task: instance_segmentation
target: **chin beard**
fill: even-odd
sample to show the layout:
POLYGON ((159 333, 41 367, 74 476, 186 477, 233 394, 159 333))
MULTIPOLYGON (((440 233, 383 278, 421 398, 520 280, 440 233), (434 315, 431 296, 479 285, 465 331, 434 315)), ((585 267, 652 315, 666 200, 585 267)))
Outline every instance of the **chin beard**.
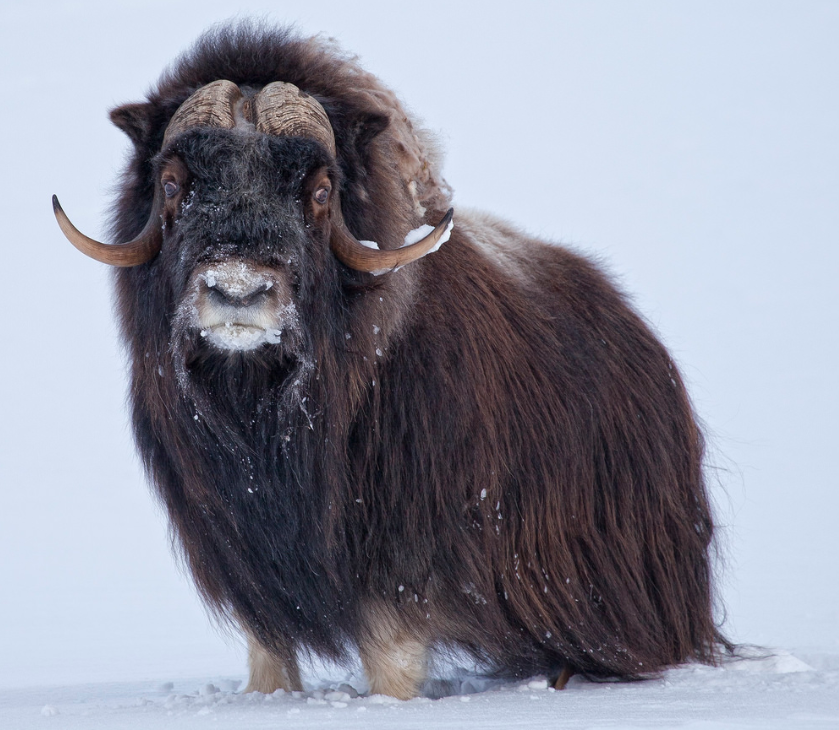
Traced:
POLYGON ((171 350, 181 398, 194 408, 197 416, 211 426, 215 423, 228 432, 235 423, 244 431, 266 420, 280 430, 301 426, 311 428, 317 415, 316 406, 310 399, 311 382, 314 376, 314 359, 303 345, 303 332, 284 330, 279 344, 266 342, 252 349, 222 350, 193 328, 186 328, 173 342, 171 350))

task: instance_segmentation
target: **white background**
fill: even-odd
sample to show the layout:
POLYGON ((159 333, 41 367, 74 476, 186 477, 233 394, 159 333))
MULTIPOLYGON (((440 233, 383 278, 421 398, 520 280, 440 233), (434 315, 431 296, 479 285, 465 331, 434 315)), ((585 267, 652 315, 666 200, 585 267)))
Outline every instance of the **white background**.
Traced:
POLYGON ((244 648, 211 627, 188 581, 175 567, 162 514, 153 502, 133 451, 125 408, 126 368, 114 324, 108 268, 82 256, 62 237, 51 214, 50 195, 57 192, 73 221, 89 235, 102 236, 111 193, 129 144, 106 116, 117 103, 140 100, 164 67, 207 26, 230 17, 259 15, 337 37, 441 136, 447 150, 446 176, 460 204, 486 208, 545 238, 570 244, 604 261, 680 362, 707 430, 723 552, 720 592, 728 613, 726 631, 737 640, 812 652, 839 654, 839 505, 837 399, 839 225, 839 2, 524 2, 506 3, 284 2, 5 2, 0 10, 2 275, 0 281, 0 687, 244 673, 244 648))

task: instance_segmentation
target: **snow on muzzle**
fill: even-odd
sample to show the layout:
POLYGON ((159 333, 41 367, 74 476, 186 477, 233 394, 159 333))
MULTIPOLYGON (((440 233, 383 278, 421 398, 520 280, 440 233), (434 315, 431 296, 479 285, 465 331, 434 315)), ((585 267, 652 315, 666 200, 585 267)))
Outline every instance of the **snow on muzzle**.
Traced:
POLYGON ((298 313, 291 296, 290 288, 282 275, 266 267, 259 266, 240 259, 232 259, 219 263, 207 264, 197 269, 191 277, 188 294, 182 306, 181 314, 190 326, 196 329, 213 345, 222 350, 243 351, 252 350, 266 343, 280 344, 287 332, 298 328, 298 313))

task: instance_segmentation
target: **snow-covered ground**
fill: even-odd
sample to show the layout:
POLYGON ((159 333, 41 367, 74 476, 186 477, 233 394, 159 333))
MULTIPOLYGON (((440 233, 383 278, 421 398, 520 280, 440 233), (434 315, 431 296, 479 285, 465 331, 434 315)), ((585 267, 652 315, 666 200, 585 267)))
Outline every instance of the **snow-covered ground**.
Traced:
POLYGON ((0 61, 4 82, 0 143, 0 207, 3 223, 0 373, 0 728, 313 727, 839 727, 839 476, 835 464, 839 431, 839 83, 839 3, 824 1, 727 0, 473 3, 322 0, 316 3, 209 0, 5 0, 0 6, 0 61), (363 691, 361 678, 335 667, 310 668, 306 696, 243 697, 233 690, 246 676, 243 643, 214 630, 170 553, 165 522, 153 503, 132 449, 124 405, 126 378, 112 313, 108 270, 72 250, 51 218, 50 196, 57 193, 77 226, 101 237, 109 196, 129 142, 106 120, 109 107, 141 98, 166 64, 207 26, 237 13, 298 22, 303 31, 333 34, 441 134, 457 204, 488 209, 541 236, 566 242, 604 261, 667 343, 682 368, 708 433, 721 542, 720 601, 726 608, 725 631, 736 640, 776 648, 777 657, 718 668, 685 667, 646 683, 601 686, 574 679, 565 692, 464 678, 429 692, 451 696, 402 703, 325 694, 343 683, 363 691))
POLYGON ((238 693, 239 680, 201 677, 177 682, 106 683, 0 692, 0 711, 12 728, 47 728, 58 730, 106 727, 155 729, 170 727, 245 730, 260 728, 456 728, 463 730, 494 728, 645 728, 682 727, 706 730, 717 728, 838 728, 839 660, 835 655, 806 657, 808 663, 784 652, 771 657, 734 662, 720 669, 693 665, 670 670, 659 679, 635 684, 595 684, 573 677, 564 691, 556 692, 542 676, 515 683, 488 680, 462 673, 428 687, 427 695, 405 703, 382 695, 365 696, 364 680, 353 674, 331 673, 330 680, 312 680, 308 691, 289 694, 279 690, 272 695, 238 693))

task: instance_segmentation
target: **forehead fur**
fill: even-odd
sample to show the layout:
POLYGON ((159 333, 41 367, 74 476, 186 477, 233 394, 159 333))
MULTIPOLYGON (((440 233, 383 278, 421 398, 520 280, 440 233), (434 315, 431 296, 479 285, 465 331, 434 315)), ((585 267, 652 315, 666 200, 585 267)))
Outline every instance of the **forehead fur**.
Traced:
POLYGON ((295 192, 312 170, 330 166, 330 159, 327 152, 314 140, 298 138, 288 138, 220 129, 199 129, 191 130, 173 140, 162 153, 158 164, 159 168, 175 156, 183 161, 193 178, 209 183, 216 183, 235 190, 267 189, 276 192, 295 192))

